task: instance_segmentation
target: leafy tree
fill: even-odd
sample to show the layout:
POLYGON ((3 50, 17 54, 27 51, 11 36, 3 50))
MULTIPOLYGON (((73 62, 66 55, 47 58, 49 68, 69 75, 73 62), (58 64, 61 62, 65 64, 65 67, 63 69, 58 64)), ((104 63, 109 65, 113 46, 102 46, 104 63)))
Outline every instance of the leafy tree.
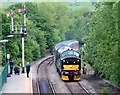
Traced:
POLYGON ((35 61, 37 59, 41 58, 40 50, 40 46, 39 45, 36 41, 37 40, 31 40, 31 38, 29 35, 27 38, 26 36, 25 43, 26 41, 25 45, 25 49, 26 47, 25 52, 25 57, 27 61, 35 61))
POLYGON ((93 16, 93 17, 90 22, 89 32, 89 36, 87 36, 85 37, 86 45, 85 52, 86 50, 86 56, 85 56, 87 61, 94 67, 96 73, 105 78, 111 81, 113 84, 118 85, 119 85, 119 74, 117 73, 120 73, 118 70, 115 70, 119 67, 118 64, 118 57, 117 53, 118 51, 117 46, 118 48, 118 43, 117 20, 117 12, 118 14, 117 8, 117 4, 113 2, 106 2, 104 3, 100 3, 96 5, 96 11, 93 16))
POLYGON ((39 44, 40 50, 38 51, 41 51, 41 56, 44 56, 46 53, 46 40, 44 36, 44 31, 38 30, 36 29, 34 34, 36 38, 37 43, 39 44))
MULTIPOLYGON (((0 41, 2 38, 2 25, 1 27, 2 22, 1 13, 1 9, 0 11, 0 41)), ((0 65, 2 62, 2 52, 1 43, 0 46, 0 65)))
MULTIPOLYGON (((25 61, 32 61, 42 57, 45 56, 46 50, 46 49, 50 49, 52 52, 52 50, 54 47, 55 43, 65 39, 65 34, 68 30, 69 26, 69 22, 70 22, 68 14, 69 13, 69 9, 65 4, 61 3, 62 4, 54 3, 34 3, 28 2, 24 4, 26 4, 27 12, 27 28, 28 34, 25 38, 25 61)), ((21 36, 19 35, 14 35, 17 37, 13 38, 9 38, 9 42, 7 45, 7 52, 11 54, 12 59, 15 60, 16 65, 17 63, 19 64, 21 63, 21 59, 22 53, 21 54, 22 49, 21 42, 21 36), (13 41, 16 40, 15 42, 13 41)), ((9 18, 5 17, 5 14, 10 12, 9 11, 11 10, 16 11, 14 10, 23 8, 24 3, 17 3, 19 4, 12 5, 2 10, 2 15, 3 15, 2 19, 3 29, 2 31, 4 36, 6 36, 10 34, 10 27, 9 27, 11 24, 11 18, 9 18)), ((14 18, 14 24, 19 25, 23 24, 23 14, 19 13, 15 13, 14 18)), ((14 31, 14 33, 21 32, 19 31, 14 31)))
POLYGON ((69 30, 70 31, 66 33, 66 38, 69 39, 76 39, 81 40, 83 38, 85 38, 83 37, 87 35, 89 31, 88 28, 89 22, 91 15, 91 10, 88 9, 90 8, 84 7, 80 8, 79 8, 72 10, 71 11, 71 17, 70 15, 71 20, 71 24, 69 30), (71 36, 72 35, 74 36, 71 36))

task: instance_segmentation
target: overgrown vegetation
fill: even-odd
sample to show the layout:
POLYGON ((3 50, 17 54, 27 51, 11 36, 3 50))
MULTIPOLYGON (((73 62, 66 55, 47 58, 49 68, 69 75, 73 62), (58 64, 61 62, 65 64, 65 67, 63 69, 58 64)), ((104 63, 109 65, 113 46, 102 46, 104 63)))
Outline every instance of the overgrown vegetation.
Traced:
MULTIPOLYGON (((71 23, 70 24, 70 20, 69 16, 70 10, 66 4, 62 3, 31 3, 27 2, 26 4, 27 10, 27 22, 28 34, 26 38, 25 36, 25 61, 34 61, 46 55, 46 49, 50 49, 50 51, 52 51, 54 47, 55 43, 65 40, 65 34, 68 30, 71 23)), ((21 44, 21 37, 19 36, 18 38, 18 36, 14 38, 6 38, 9 39, 9 43, 7 43, 7 53, 9 53, 11 54, 11 58, 14 60, 15 64, 20 64, 21 62, 21 57, 22 53, 21 44)), ((6 12, 7 13, 11 13, 8 11, 12 10, 15 11, 16 9, 20 9, 24 6, 23 5, 22 3, 14 5, 13 5, 3 9, 2 12, 2 33, 3 37, 8 35, 10 34, 10 30, 11 18, 5 17, 6 12)), ((19 13, 15 13, 14 18, 15 22, 14 23, 15 25, 19 25, 23 24, 23 16, 19 13)))
POLYGON ((118 4, 113 2, 109 2, 105 3, 100 3, 96 5, 96 10, 92 17, 90 21, 89 34, 89 35, 85 37, 86 46, 85 49, 85 53, 86 61, 94 67, 95 71, 95 73, 101 76, 106 79, 111 81, 113 84, 118 85, 120 86, 120 82, 119 78, 120 74, 119 68, 120 66, 119 62, 118 47, 118 41, 119 36, 118 29, 118 4))
POLYGON ((109 91, 108 88, 104 87, 102 89, 101 87, 100 94, 101 95, 109 95, 109 91))

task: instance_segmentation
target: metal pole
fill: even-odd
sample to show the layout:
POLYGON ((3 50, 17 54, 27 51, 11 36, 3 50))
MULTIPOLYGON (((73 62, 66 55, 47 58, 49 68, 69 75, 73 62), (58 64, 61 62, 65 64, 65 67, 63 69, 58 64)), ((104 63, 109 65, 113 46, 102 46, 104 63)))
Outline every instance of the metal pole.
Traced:
POLYGON ((22 34, 22 73, 26 73, 24 71, 24 34, 22 34))
POLYGON ((21 35, 22 37, 22 73, 25 73, 24 68, 24 32, 23 34, 22 31, 22 25, 21 28, 20 33, 22 33, 21 35))
POLYGON ((6 44, 4 42, 4 51, 5 63, 6 65, 6 44))
MULTIPOLYGON (((24 34, 26 31, 26 11, 24 13, 24 33, 22 33, 22 69, 22 73, 24 73, 24 34)), ((25 4, 24 6, 24 10, 26 10, 25 8, 25 4)), ((22 28, 21 31, 22 32, 22 28)))
POLYGON ((26 13, 25 4, 24 6, 24 11, 25 9, 24 16, 24 34, 26 31, 26 13))
POLYGON ((12 11, 11 11, 13 15, 12 15, 11 19, 12 29, 12 34, 14 31, 14 15, 12 11))

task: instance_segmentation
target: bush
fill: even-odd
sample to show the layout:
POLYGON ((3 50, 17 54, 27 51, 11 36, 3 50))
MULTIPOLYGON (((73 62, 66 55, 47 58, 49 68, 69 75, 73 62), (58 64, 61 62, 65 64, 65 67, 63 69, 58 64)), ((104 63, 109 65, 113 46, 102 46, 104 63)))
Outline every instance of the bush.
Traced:
POLYGON ((102 87, 104 88, 101 88, 100 92, 101 94, 99 95, 109 95, 109 93, 107 92, 109 92, 107 88, 106 87, 102 87))

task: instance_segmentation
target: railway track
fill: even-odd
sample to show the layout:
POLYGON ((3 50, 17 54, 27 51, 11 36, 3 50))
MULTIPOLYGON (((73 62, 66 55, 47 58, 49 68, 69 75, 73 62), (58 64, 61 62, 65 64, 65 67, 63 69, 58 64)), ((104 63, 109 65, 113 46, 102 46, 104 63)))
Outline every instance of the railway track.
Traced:
POLYGON ((39 64, 37 68, 37 73, 38 75, 39 66, 40 68, 41 64, 45 63, 44 62, 49 60, 50 59, 52 59, 52 60, 49 61, 48 64, 52 63, 50 62, 54 59, 53 58, 53 56, 50 56, 42 60, 39 64))
POLYGON ((55 74, 55 69, 53 70, 54 72, 55 76, 54 79, 52 79, 57 81, 51 81, 51 80, 53 77, 50 76, 53 75, 51 70, 53 69, 50 69, 51 65, 52 67, 54 66, 53 62, 54 64, 54 60, 53 56, 50 56, 46 58, 39 62, 38 60, 37 71, 37 76, 36 83, 34 82, 36 89, 34 88, 36 91, 35 93, 33 90, 34 94, 33 95, 47 94, 51 94, 55 95, 57 93, 68 93, 72 95, 75 94, 80 94, 91 95, 89 91, 78 82, 63 82, 57 73, 55 74), (58 75, 57 77, 56 74, 58 75), (59 84, 58 82, 59 80, 59 84), (55 79, 56 78, 58 79, 55 79), (59 89, 60 88, 62 89, 59 89), (63 91, 64 90, 66 91, 63 91))
POLYGON ((77 82, 80 87, 84 90, 87 95, 92 95, 87 89, 78 82, 77 82))
POLYGON ((68 88, 72 95, 79 94, 81 93, 82 94, 88 95, 92 95, 89 91, 78 82, 65 82, 65 84, 68 88))
POLYGON ((45 93, 54 94, 55 93, 53 85, 51 81, 49 80, 48 75, 49 72, 47 68, 49 65, 53 63, 53 57, 51 57, 47 58, 47 59, 42 61, 38 67, 38 68, 37 72, 40 77, 38 77, 38 93, 42 94, 45 93))

